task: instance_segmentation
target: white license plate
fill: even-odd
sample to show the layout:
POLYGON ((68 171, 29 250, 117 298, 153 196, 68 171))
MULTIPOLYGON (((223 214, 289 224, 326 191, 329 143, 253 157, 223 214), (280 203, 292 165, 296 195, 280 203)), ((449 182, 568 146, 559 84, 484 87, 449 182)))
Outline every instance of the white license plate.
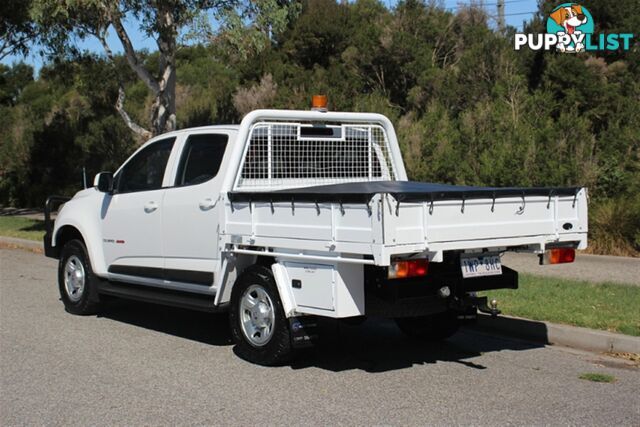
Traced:
POLYGON ((501 263, 499 255, 483 255, 485 256, 469 257, 461 257, 460 261, 462 274, 464 278, 484 276, 501 275, 502 271, 501 263))

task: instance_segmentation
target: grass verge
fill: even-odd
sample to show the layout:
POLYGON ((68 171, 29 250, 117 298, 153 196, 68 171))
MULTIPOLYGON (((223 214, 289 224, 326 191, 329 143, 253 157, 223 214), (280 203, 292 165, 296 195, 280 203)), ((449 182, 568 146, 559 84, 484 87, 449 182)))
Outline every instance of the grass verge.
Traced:
POLYGON ((499 301, 499 307, 504 314, 526 318, 623 333, 629 335, 640 336, 640 287, 606 283, 597 284, 581 281, 542 277, 520 274, 520 286, 518 290, 504 290, 490 291, 483 293, 499 301))
POLYGON ((45 221, 16 216, 0 216, 0 236, 21 238, 36 241, 42 241, 45 232, 44 223, 45 221))
POLYGON ((598 373, 584 373, 579 376, 579 379, 588 380, 588 381, 604 383, 611 383, 616 381, 615 377, 611 375, 598 373))

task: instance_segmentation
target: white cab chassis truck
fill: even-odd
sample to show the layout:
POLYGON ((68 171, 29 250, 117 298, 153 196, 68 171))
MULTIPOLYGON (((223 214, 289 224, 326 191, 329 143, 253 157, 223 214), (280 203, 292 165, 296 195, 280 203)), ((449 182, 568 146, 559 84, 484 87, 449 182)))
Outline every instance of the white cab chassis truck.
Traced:
POLYGON ((533 252, 540 255, 541 263, 573 262, 576 250, 587 246, 587 196, 585 188, 502 188, 455 186, 408 181, 394 129, 388 118, 378 114, 311 111, 257 110, 247 115, 238 126, 212 126, 175 131, 154 138, 137 150, 115 173, 103 172, 95 176, 94 187, 81 190, 72 199, 51 196, 46 204, 45 255, 59 259, 58 281, 61 297, 67 312, 84 315, 98 312, 104 294, 206 311, 228 310, 232 335, 239 356, 265 366, 289 361, 295 349, 314 343, 318 316, 342 319, 381 316, 395 319, 401 330, 413 338, 443 339, 453 335, 462 321, 474 319, 478 310, 496 314, 500 311, 475 292, 518 286, 518 273, 500 264, 500 256, 506 251, 533 252), (64 203, 53 224, 49 214, 59 203, 64 203))

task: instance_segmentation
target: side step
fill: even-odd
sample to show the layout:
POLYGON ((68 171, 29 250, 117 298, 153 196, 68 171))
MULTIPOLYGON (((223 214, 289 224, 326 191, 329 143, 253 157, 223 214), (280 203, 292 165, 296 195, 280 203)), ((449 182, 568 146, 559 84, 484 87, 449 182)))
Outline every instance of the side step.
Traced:
POLYGON ((217 312, 224 311, 226 307, 214 305, 215 294, 210 294, 206 295, 194 293, 163 289, 156 287, 141 285, 134 285, 123 283, 103 280, 99 282, 98 291, 100 294, 109 295, 134 300, 207 312, 217 312))

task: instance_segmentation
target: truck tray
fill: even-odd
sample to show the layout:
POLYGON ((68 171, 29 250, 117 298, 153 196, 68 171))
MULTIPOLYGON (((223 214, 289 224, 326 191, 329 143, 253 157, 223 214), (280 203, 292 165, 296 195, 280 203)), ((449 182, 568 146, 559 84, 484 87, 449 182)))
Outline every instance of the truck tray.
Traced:
POLYGON ((388 265, 389 255, 428 251, 432 260, 440 260, 445 250, 492 249, 500 251, 517 246, 519 250, 540 251, 549 243, 574 245, 580 248, 586 246, 587 214, 586 189, 577 187, 557 188, 478 187, 401 181, 374 181, 325 185, 273 191, 237 191, 227 193, 225 234, 232 243, 318 251, 325 251, 329 248, 336 253, 373 255, 377 265, 388 265))

